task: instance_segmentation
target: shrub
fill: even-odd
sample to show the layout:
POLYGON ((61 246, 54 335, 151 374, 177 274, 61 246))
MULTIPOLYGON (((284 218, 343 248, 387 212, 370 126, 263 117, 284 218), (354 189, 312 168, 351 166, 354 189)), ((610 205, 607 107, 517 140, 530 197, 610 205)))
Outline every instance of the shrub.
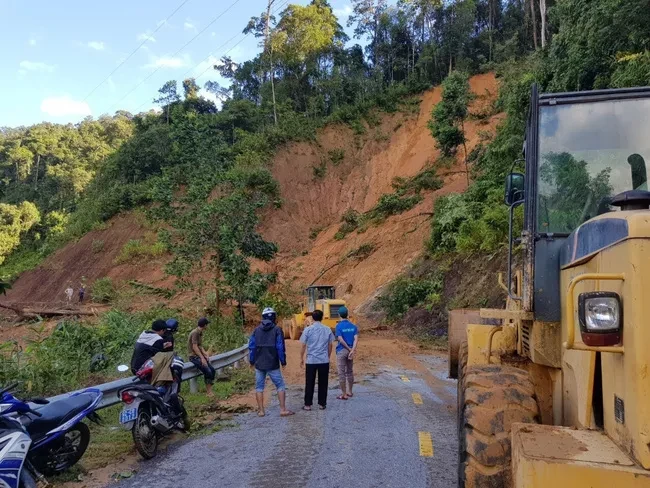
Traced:
POLYGON ((443 285, 442 279, 438 277, 434 277, 427 279, 400 277, 389 284, 386 290, 378 299, 379 305, 386 314, 387 320, 394 322, 403 316, 410 308, 427 304, 435 305, 440 299, 440 295, 443 285))
POLYGON ((147 244, 140 240, 129 240, 124 246, 115 260, 116 265, 130 262, 136 259, 151 258, 162 256, 166 252, 166 248, 164 244, 160 242, 156 242, 152 244, 147 244))
POLYGON ((424 198, 418 194, 410 196, 406 196, 402 197, 397 194, 383 194, 380 198, 377 204, 370 212, 371 217, 375 219, 383 219, 389 216, 398 214, 411 209, 421 201, 424 198))
POLYGON ((344 238, 348 234, 352 232, 359 227, 362 220, 362 217, 360 213, 352 209, 348 209, 343 215, 341 219, 342 224, 339 228, 338 232, 334 235, 335 240, 340 240, 344 238))
POLYGON ((327 172, 327 166, 325 161, 322 161, 319 165, 315 166, 312 167, 313 175, 315 179, 320 179, 324 178, 327 172))
POLYGON ((345 157, 345 153, 344 149, 338 148, 340 149, 335 149, 328 151, 328 155, 331 162, 334 166, 338 166, 343 161, 345 157))
POLYGON ((110 277, 104 277, 96 280, 92 286, 91 290, 91 294, 93 301, 101 303, 108 303, 114 299, 115 295, 115 290, 114 285, 110 277))
POLYGON ((104 241, 102 240, 93 240, 91 247, 93 253, 96 254, 100 253, 104 248, 104 241))

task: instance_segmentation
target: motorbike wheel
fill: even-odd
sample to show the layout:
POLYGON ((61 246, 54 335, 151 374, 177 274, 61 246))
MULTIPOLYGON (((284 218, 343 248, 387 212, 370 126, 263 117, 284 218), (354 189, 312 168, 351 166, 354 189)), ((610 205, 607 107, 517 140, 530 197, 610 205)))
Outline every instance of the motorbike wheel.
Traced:
POLYGON ((83 423, 79 423, 64 433, 61 444, 46 451, 42 459, 31 459, 38 470, 47 476, 60 473, 68 469, 77 463, 83 456, 89 444, 90 438, 90 431, 87 425, 83 423))
POLYGON ((182 416, 180 422, 180 430, 184 432, 189 432, 191 425, 191 421, 189 416, 185 408, 183 406, 182 409, 182 416))
POLYGON ((138 416, 134 424, 132 431, 133 438, 136 449, 144 459, 151 459, 156 456, 158 445, 158 435, 151 423, 151 414, 147 408, 141 408, 138 412, 138 416))

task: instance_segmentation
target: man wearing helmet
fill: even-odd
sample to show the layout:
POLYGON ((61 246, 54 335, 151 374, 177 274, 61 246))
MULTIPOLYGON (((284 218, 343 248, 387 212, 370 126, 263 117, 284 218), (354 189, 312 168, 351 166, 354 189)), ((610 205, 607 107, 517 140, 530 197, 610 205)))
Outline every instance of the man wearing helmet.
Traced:
POLYGON ((165 345, 163 352, 174 351, 175 339, 175 334, 178 330, 179 324, 177 320, 173 318, 171 318, 166 321, 166 329, 163 338, 165 345))
POLYGON ((265 415, 264 404, 264 387, 267 374, 277 389, 280 406, 280 415, 284 417, 295 414, 286 408, 286 389, 280 366, 286 367, 286 355, 283 331, 276 325, 277 315, 273 309, 268 307, 263 310, 262 321, 252 334, 249 341, 249 361, 256 371, 256 398, 258 406, 258 415, 261 417, 265 415))

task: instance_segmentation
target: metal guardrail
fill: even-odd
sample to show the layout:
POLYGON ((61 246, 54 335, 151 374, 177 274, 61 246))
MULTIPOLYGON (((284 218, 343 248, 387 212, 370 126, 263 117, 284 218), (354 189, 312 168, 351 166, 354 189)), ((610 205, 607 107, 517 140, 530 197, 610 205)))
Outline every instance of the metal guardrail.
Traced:
MULTIPOLYGON (((129 377, 90 387, 99 389, 103 393, 103 397, 96 409, 101 409, 115 405, 121 402, 117 394, 120 389, 133 384, 134 376, 129 377)), ((210 362, 218 373, 224 368, 230 366, 238 367, 240 361, 244 360, 247 354, 248 346, 245 345, 237 349, 210 357, 210 362)), ((185 381, 194 379, 202 374, 192 362, 185 362, 182 380, 185 381)), ((72 394, 84 390, 82 389, 48 398, 50 402, 61 400, 66 398, 72 394)), ((190 389, 194 390, 197 386, 191 382, 190 389)))

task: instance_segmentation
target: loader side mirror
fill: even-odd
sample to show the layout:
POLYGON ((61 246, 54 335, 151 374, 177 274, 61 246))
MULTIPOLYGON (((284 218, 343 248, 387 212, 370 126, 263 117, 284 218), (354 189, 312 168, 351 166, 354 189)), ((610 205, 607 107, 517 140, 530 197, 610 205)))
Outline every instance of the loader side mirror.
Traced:
POLYGON ((523 174, 519 173, 511 173, 507 175, 505 183, 505 192, 504 201, 506 205, 511 206, 514 204, 523 202, 524 196, 524 190, 525 178, 523 174))

